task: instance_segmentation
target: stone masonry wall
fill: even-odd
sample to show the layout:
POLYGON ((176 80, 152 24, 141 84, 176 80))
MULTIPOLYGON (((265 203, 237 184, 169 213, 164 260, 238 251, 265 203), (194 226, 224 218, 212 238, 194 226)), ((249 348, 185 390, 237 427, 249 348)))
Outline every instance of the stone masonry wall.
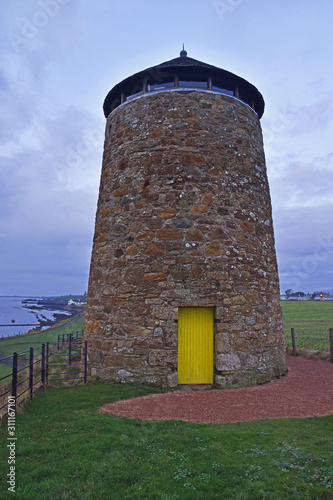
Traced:
POLYGON ((238 387, 265 382, 286 373, 285 352, 270 199, 259 118, 251 108, 238 100, 225 95, 198 91, 172 91, 145 95, 116 108, 108 118, 88 291, 85 327, 85 333, 88 343, 91 376, 109 380, 177 386, 177 323, 179 307, 215 307, 214 344, 214 384, 220 388, 238 387))

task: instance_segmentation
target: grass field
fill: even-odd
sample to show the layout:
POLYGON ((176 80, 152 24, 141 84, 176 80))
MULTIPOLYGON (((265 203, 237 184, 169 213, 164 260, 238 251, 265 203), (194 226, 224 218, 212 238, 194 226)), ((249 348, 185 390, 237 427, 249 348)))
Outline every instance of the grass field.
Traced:
POLYGON ((284 325, 285 337, 287 347, 292 345, 290 330, 294 328, 297 346, 320 351, 329 351, 329 328, 333 328, 333 301, 282 301, 283 321, 284 325))
POLYGON ((193 424, 180 421, 144 422, 105 415, 97 411, 106 402, 159 392, 156 388, 118 385, 109 383, 95 382, 83 386, 62 388, 41 393, 26 407, 24 413, 16 416, 16 494, 8 493, 6 483, 8 448, 8 432, 5 424, 0 431, 0 458, 1 475, 0 498, 35 499, 149 499, 277 499, 332 499, 333 475, 333 416, 301 419, 266 420, 233 424, 193 424))

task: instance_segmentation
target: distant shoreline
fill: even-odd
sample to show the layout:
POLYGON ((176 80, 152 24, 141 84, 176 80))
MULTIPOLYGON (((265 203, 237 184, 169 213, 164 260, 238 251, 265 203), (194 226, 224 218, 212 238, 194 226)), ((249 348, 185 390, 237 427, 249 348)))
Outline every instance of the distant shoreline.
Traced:
POLYGON ((32 311, 40 312, 44 309, 49 310, 53 308, 58 311, 65 311, 63 312, 55 312, 52 319, 47 318, 40 313, 41 318, 37 318, 39 322, 39 325, 32 325, 35 326, 34 330, 37 331, 44 327, 52 327, 56 323, 65 319, 74 317, 81 313, 85 312, 85 305, 79 306, 68 305, 68 303, 55 302, 54 300, 47 298, 37 300, 37 305, 27 305, 31 302, 35 302, 36 301, 33 299, 28 298, 22 301, 22 306, 32 311))
POLYGON ((13 300, 13 316, 11 314, 10 309, 3 315, 0 327, 1 331, 0 338, 19 337, 35 333, 51 328, 65 320, 70 320, 85 313, 85 296, 75 297, 71 296, 55 297, 46 297, 40 296, 36 297, 28 296, 6 296, 2 295, 0 299, 4 299, 13 300), (18 309, 32 313, 33 316, 25 314, 21 315, 15 312, 18 309), (21 302, 20 306, 16 308, 15 301, 21 302))
MULTIPOLYGON (((50 325, 45 330, 45 331, 53 329, 56 329, 60 327, 64 324, 67 319, 69 324, 70 323, 80 316, 84 315, 85 310, 80 310, 71 315, 60 315, 58 316, 63 316, 62 318, 58 318, 50 325)), ((0 337, 0 346, 2 340, 6 340, 9 338, 13 338, 27 336, 32 335, 38 333, 42 331, 40 325, 32 325, 35 326, 35 327, 24 333, 19 333, 14 335, 2 337, 0 337)))

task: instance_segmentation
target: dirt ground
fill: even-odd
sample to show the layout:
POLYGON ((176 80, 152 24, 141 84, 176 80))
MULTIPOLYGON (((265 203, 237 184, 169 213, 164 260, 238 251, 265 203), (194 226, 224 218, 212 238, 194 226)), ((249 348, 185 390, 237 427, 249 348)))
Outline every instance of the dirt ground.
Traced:
POLYGON ((104 405, 101 410, 108 414, 144 420, 182 420, 190 422, 213 423, 221 423, 291 417, 302 417, 323 416, 333 413, 333 363, 317 360, 288 356, 287 360, 289 372, 285 377, 259 386, 229 390, 216 390, 184 391, 176 390, 163 394, 158 394, 140 397, 104 405))

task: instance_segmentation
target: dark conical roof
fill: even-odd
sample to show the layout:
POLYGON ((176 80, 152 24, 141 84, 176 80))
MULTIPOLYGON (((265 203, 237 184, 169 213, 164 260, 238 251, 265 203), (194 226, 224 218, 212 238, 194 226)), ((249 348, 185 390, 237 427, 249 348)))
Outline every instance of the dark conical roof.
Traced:
POLYGON ((259 116, 260 119, 264 111, 264 101, 260 92, 250 83, 246 80, 230 72, 212 65, 194 59, 187 56, 187 52, 183 49, 180 57, 167 61, 139 72, 125 79, 113 87, 113 89, 108 93, 103 106, 106 118, 115 106, 112 106, 116 99, 120 99, 120 93, 128 91, 134 88, 138 88, 144 79, 155 81, 159 83, 167 77, 171 79, 180 72, 184 79, 189 74, 191 79, 198 77, 199 78, 210 77, 231 86, 238 86, 247 97, 247 100, 239 98, 245 102, 252 99, 254 103, 253 107, 259 116))
POLYGON ((191 66, 194 67, 213 68, 220 69, 213 66, 205 63, 189 57, 187 56, 181 56, 176 58, 169 61, 164 62, 154 67, 157 67, 155 68, 177 67, 183 66, 184 67, 189 67, 191 66))

